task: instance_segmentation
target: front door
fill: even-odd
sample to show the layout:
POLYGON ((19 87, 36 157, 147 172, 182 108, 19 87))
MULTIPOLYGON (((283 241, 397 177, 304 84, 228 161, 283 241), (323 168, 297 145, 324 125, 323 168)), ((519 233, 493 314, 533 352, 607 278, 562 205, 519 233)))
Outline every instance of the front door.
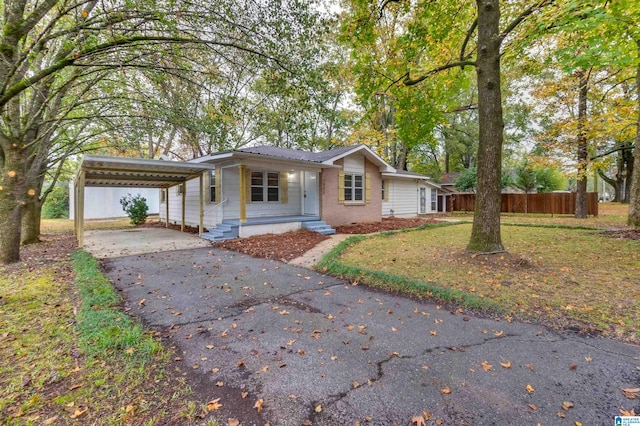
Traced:
POLYGON ((426 214, 426 188, 420 186, 419 191, 419 214, 426 214))
POLYGON ((303 174, 303 182, 304 180, 303 189, 303 214, 308 215, 318 215, 318 208, 319 204, 318 199, 318 180, 316 172, 308 172, 304 171, 303 174))

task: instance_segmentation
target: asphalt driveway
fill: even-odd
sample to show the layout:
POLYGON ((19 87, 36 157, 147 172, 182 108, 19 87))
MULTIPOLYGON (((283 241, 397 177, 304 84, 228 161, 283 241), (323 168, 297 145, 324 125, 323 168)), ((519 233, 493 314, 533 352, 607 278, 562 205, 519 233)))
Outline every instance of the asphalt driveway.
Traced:
POLYGON ((194 381, 194 389, 204 401, 220 398, 219 419, 238 418, 245 426, 253 424, 290 425, 410 425, 415 417, 431 418, 425 424, 464 425, 576 425, 612 425, 621 408, 640 412, 640 400, 624 397, 622 388, 640 388, 640 347, 602 338, 557 334, 533 325, 482 318, 427 302, 373 290, 287 264, 255 258, 215 248, 200 248, 105 259, 105 270, 126 299, 127 306, 151 328, 163 334, 179 355, 175 364, 194 381), (259 400, 263 400, 261 415, 253 405, 259 400))

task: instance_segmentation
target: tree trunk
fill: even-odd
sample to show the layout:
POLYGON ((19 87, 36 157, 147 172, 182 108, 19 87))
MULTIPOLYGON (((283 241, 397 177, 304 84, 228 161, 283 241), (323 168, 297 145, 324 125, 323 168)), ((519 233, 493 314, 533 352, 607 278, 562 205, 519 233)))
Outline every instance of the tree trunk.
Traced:
POLYGON ((634 152, 638 151, 630 149, 623 150, 621 154, 622 154, 626 168, 624 175, 620 178, 623 183, 624 191, 622 203, 627 204, 629 203, 630 199, 631 183, 635 166, 634 165, 634 152))
POLYGON ((40 230, 41 220, 42 202, 34 197, 34 200, 29 200, 23 209, 22 215, 21 232, 21 244, 24 245, 32 244, 40 242, 40 230))
POLYGON ((616 179, 613 179, 608 176, 600 169, 597 169, 598 174, 603 180, 614 188, 614 195, 613 202, 620 202, 622 199, 622 186, 616 174, 616 179))
POLYGON ((479 141, 477 163, 477 190, 471 239, 466 249, 471 252, 489 253, 502 252, 504 248, 501 241, 500 224, 501 196, 501 163, 504 125, 501 102, 500 50, 501 40, 499 36, 500 6, 499 0, 476 0, 478 12, 478 56, 476 64, 478 95, 479 141))
POLYGON ((4 264, 14 263, 20 260, 21 219, 24 202, 24 183, 25 181, 22 164, 20 160, 20 151, 12 149, 3 152, 3 164, 0 164, 0 262, 4 264))
MULTIPOLYGON (((630 188, 630 195, 629 202, 630 202, 628 218, 628 225, 633 228, 640 229, 640 147, 640 108, 638 110, 638 119, 636 135, 636 140, 634 152, 633 173, 631 177, 630 188)), ((638 103, 640 107, 640 62, 638 63, 636 78, 636 86, 638 103)), ((640 60, 640 39, 636 40, 638 51, 638 57, 640 60)))
POLYGON ((575 218, 583 219, 587 218, 587 200, 586 196, 587 188, 587 174, 588 158, 587 143, 585 127, 587 116, 587 101, 589 74, 582 71, 578 73, 579 79, 578 123, 578 138, 577 161, 576 205, 575 208, 575 218))

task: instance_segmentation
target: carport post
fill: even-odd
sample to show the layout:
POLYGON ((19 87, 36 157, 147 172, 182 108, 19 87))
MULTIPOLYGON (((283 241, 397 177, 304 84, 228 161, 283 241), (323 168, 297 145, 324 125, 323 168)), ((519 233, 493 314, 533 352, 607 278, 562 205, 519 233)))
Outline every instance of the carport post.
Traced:
POLYGON ((184 232, 185 224, 185 219, 186 199, 186 185, 187 181, 185 180, 182 185, 182 192, 181 205, 182 209, 181 224, 181 232, 184 232))
POLYGON ((204 211, 203 192, 204 188, 203 179, 203 175, 202 172, 199 176, 199 236, 202 236, 203 232, 203 221, 204 211))
POLYGON ((164 188, 165 194, 165 214, 166 212, 165 219, 166 217, 165 224, 165 228, 168 228, 169 220, 169 187, 165 187, 167 188, 164 188))
POLYGON ((77 212, 78 227, 77 231, 78 247, 82 248, 84 244, 83 238, 84 230, 84 213, 85 179, 85 173, 82 169, 79 174, 78 179, 78 196, 76 200, 77 212))

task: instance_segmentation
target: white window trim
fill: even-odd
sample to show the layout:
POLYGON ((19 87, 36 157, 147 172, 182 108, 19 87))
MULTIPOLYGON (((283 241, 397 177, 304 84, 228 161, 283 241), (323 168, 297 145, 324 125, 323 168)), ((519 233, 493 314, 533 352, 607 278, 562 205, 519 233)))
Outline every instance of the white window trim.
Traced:
POLYGON ((345 204, 365 204, 365 173, 348 172, 344 172, 344 200, 345 204), (356 176, 360 176, 361 180, 361 187, 355 187, 356 176), (356 189, 361 189, 361 199, 355 199, 356 193, 356 189), (347 179, 348 175, 351 179, 351 186, 347 187, 347 179), (347 190, 350 190, 351 194, 351 199, 347 199, 347 190))
POLYGON ((210 170, 209 173, 209 203, 214 204, 219 201, 217 200, 216 199, 216 193, 218 177, 215 170, 210 170))

